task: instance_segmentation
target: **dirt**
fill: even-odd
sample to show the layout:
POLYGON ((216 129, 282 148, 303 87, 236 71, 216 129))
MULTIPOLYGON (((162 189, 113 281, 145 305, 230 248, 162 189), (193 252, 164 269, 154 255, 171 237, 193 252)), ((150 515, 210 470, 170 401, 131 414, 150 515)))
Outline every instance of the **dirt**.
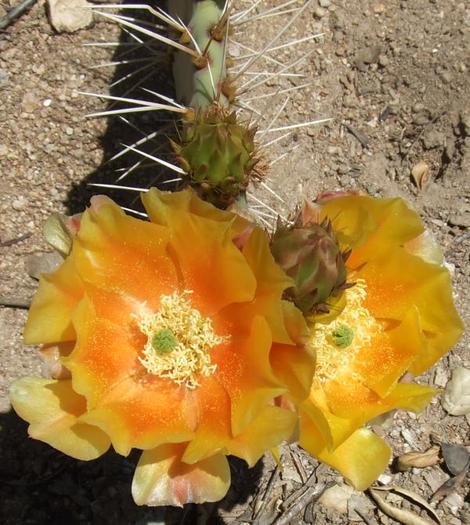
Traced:
MULTIPOLYGON (((260 523, 271 523, 283 510, 282 503, 301 499, 307 478, 313 489, 300 513, 292 516, 290 523, 397 523, 380 512, 368 496, 345 489, 341 476, 315 462, 295 446, 283 447, 281 473, 268 456, 250 471, 240 462, 232 461, 234 484, 223 503, 177 510, 137 508, 129 495, 135 457, 123 458, 110 453, 98 461, 86 463, 73 460, 26 436, 26 426, 10 409, 6 390, 15 377, 44 373, 35 349, 23 345, 21 335, 27 305, 38 283, 28 274, 38 272, 36 256, 50 251, 40 232, 45 219, 53 212, 73 213, 83 208, 92 192, 85 182, 114 182, 117 169, 132 165, 133 159, 127 156, 112 163, 105 163, 123 144, 133 142, 142 136, 115 120, 83 118, 86 113, 103 109, 106 102, 79 95, 79 91, 106 93, 112 81, 123 77, 125 65, 92 69, 98 64, 113 61, 123 49, 84 47, 83 43, 120 41, 122 34, 117 26, 97 18, 93 27, 70 34, 56 34, 49 24, 42 1, 0 34, 0 298, 13 306, 0 308, 0 483, 2 487, 0 518, 4 524, 147 523, 166 519, 172 523, 241 523, 250 521, 256 507, 260 523), (336 497, 318 500, 319 493, 331 484, 341 487, 336 497)), ((267 181, 284 203, 260 185, 251 192, 277 212, 287 216, 302 198, 313 198, 319 191, 352 188, 374 195, 403 197, 412 203, 442 247, 454 281, 455 301, 465 322, 469 323, 470 182, 470 8, 464 1, 400 0, 315 1, 278 42, 283 43, 313 34, 325 33, 317 39, 284 49, 271 56, 289 64, 306 52, 312 53, 294 71, 304 76, 271 80, 247 98, 303 84, 309 86, 291 93, 289 102, 273 128, 330 117, 327 124, 296 129, 293 134, 266 149, 266 158, 274 159, 267 181), (413 166, 425 162, 429 172, 419 188, 411 176, 413 166)), ((435 441, 469 445, 469 420, 446 414, 437 397, 421 415, 398 413, 380 429, 396 456, 407 450, 426 450, 435 441)), ((449 476, 443 464, 398 474, 391 468, 381 480, 411 490, 429 500, 433 493, 449 476)), ((287 15, 240 25, 233 36, 232 54, 245 54, 237 42, 258 50, 286 24, 287 15)), ((468 335, 419 382, 444 388, 456 366, 470 367, 468 335)), ((463 482, 450 496, 433 506, 444 524, 459 525, 469 521, 468 485, 463 482)), ((250 101, 265 118, 257 126, 266 127, 285 99, 285 95, 250 101)), ((171 83, 167 68, 161 67, 150 80, 153 89, 171 93, 171 83)), ((137 122, 143 131, 166 125, 156 115, 146 115, 137 122)), ((129 183, 150 183, 148 171, 130 178, 129 183)), ((122 204, 137 206, 127 194, 111 193, 122 204)), ((282 2, 263 1, 253 14, 282 2)), ((269 141, 283 132, 267 132, 269 141)), ((420 507, 397 503, 418 512, 420 507)), ((238 8, 252 4, 239 1, 238 8)), ((118 94, 120 85, 110 90, 118 94)))

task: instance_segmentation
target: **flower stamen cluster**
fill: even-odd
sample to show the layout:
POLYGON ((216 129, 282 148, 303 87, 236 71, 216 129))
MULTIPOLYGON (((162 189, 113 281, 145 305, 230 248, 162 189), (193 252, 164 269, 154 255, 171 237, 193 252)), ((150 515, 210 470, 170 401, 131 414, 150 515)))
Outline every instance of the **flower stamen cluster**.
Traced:
POLYGON ((317 365, 316 378, 321 382, 334 379, 347 370, 357 354, 365 347, 370 345, 375 335, 381 332, 382 328, 380 324, 363 305, 367 295, 367 287, 364 280, 358 278, 354 286, 344 291, 346 304, 343 310, 334 320, 324 323, 318 322, 314 325, 312 337, 310 343, 317 355, 317 365))
POLYGON ((142 312, 137 319, 139 330, 147 336, 147 341, 142 352, 143 356, 138 358, 148 373, 163 378, 167 378, 179 385, 183 385, 190 389, 196 389, 200 384, 197 378, 199 374, 208 377, 214 373, 218 366, 211 362, 210 351, 215 347, 227 341, 229 337, 217 335, 213 328, 211 319, 203 316, 197 309, 193 308, 190 300, 186 296, 192 292, 186 291, 182 293, 175 292, 171 295, 162 295, 159 309, 156 313, 147 311, 142 312))

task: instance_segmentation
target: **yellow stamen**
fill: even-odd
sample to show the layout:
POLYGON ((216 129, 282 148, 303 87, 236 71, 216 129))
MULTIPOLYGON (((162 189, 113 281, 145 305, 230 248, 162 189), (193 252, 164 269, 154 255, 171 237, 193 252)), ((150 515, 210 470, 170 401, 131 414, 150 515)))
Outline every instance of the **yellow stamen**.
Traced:
POLYGON ((148 338, 139 361, 150 374, 169 379, 178 384, 194 389, 200 384, 197 379, 197 375, 210 376, 215 372, 217 365, 211 363, 210 350, 228 340, 228 337, 218 336, 213 329, 211 319, 203 317, 199 311, 191 306, 191 302, 185 295, 191 294, 190 290, 184 292, 161 296, 159 309, 156 313, 152 312, 143 312, 137 319, 138 327, 148 338))
POLYGON ((346 297, 346 305, 340 314, 331 321, 323 323, 318 321, 313 328, 313 333, 310 343, 317 354, 316 377, 322 382, 333 379, 347 370, 360 350, 370 344, 374 336, 383 329, 380 324, 363 305, 367 295, 366 283, 361 279, 355 280, 355 285, 344 292, 346 297))

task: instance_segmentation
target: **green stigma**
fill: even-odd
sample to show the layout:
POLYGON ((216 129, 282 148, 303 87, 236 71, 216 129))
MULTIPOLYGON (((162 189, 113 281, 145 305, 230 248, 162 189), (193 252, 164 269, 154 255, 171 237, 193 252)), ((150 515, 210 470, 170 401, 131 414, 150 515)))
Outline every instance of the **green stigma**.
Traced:
POLYGON ((164 354, 172 352, 176 347, 178 342, 173 333, 170 329, 163 329, 153 335, 151 343, 153 348, 156 352, 160 354, 164 354))
POLYGON ((345 348, 349 346, 352 342, 354 337, 354 333, 352 329, 346 324, 342 324, 332 331, 332 335, 333 341, 336 346, 340 348, 345 348))

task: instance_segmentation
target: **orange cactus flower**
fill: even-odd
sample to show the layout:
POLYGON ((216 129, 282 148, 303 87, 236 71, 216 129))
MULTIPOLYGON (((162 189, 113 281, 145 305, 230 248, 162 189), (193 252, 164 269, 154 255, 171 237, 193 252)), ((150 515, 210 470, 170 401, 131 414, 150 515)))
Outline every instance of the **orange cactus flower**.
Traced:
POLYGON ((77 220, 70 253, 56 271, 42 276, 23 335, 27 344, 43 344, 42 352, 55 363, 53 379, 27 377, 17 380, 11 388, 11 401, 18 414, 30 424, 28 434, 79 460, 91 460, 103 454, 112 445, 117 452, 127 456, 133 447, 143 450, 131 487, 136 504, 175 505, 221 500, 231 483, 227 455, 236 455, 252 466, 263 453, 291 436, 296 424, 296 414, 276 405, 276 398, 289 391, 297 399, 307 399, 314 367, 311 351, 305 347, 308 331, 301 313, 280 297, 291 282, 272 260, 266 235, 259 228, 251 228, 247 239, 247 221, 231 213, 219 210, 199 199, 191 190, 171 194, 152 189, 142 197, 150 222, 128 216, 108 198, 93 199, 92 206, 77 220), (242 249, 234 242, 244 237, 242 249))
POLYGON ((355 194, 335 198, 330 197, 304 211, 311 217, 316 213, 319 221, 327 218, 331 221, 341 247, 352 250, 347 262, 348 281, 356 284, 345 291, 337 303, 333 303, 329 314, 312 319, 310 343, 317 355, 317 366, 309 398, 301 406, 300 443, 310 453, 340 471, 359 490, 365 490, 386 467, 390 458, 390 450, 386 443, 364 425, 377 416, 397 408, 415 411, 421 411, 436 392, 428 386, 401 383, 400 378, 407 372, 417 376, 427 370, 456 343, 462 331, 462 323, 453 305, 450 275, 442 264, 439 250, 426 233, 418 216, 400 199, 379 199, 355 194))

